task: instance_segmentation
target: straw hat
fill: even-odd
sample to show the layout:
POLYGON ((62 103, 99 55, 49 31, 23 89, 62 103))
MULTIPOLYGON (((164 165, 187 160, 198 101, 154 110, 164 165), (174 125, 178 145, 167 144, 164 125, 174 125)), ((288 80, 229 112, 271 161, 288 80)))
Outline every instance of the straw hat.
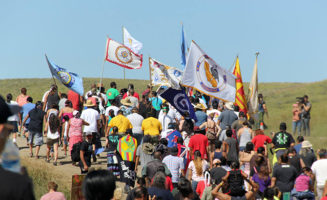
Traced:
POLYGON ((91 107, 95 106, 92 101, 93 100, 89 99, 85 102, 87 103, 83 105, 87 107, 91 107))
POLYGON ((302 148, 312 148, 312 144, 308 141, 303 141, 302 144, 302 148))
POLYGON ((233 102, 227 102, 226 104, 225 102, 225 107, 229 110, 233 110, 234 109, 233 102))
POLYGON ((195 105, 197 106, 193 107, 196 109, 201 109, 202 110, 206 108, 202 105, 204 104, 199 103, 195 105))
POLYGON ((133 104, 129 98, 128 97, 126 98, 121 100, 121 104, 125 105, 126 106, 133 106, 133 104))

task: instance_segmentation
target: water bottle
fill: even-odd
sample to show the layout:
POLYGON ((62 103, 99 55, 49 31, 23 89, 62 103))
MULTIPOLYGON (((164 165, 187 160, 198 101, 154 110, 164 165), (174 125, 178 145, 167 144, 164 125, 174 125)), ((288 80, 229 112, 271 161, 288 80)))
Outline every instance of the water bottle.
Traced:
POLYGON ((19 150, 15 144, 10 140, 8 139, 5 146, 3 153, 1 155, 1 166, 5 169, 13 172, 20 173, 21 171, 20 158, 19 154, 19 150))

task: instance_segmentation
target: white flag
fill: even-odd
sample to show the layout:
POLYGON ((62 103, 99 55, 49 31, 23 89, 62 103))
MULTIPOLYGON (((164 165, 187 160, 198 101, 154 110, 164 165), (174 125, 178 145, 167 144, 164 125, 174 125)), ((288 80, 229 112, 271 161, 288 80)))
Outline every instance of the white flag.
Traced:
POLYGON ((123 35, 124 41, 123 41, 125 46, 129 47, 131 50, 137 54, 139 53, 143 46, 143 44, 137 40, 132 37, 125 27, 123 27, 123 35))
POLYGON ((256 58, 254 67, 251 81, 249 85, 248 102, 248 110, 249 114, 253 117, 253 115, 257 113, 258 111, 258 85, 257 68, 257 55, 256 58))
POLYGON ((125 68, 132 69, 140 69, 142 66, 142 55, 135 54, 132 50, 125 46, 109 38, 107 39, 106 56, 106 60, 113 63, 125 68))
POLYGON ((151 75, 152 85, 157 86, 157 85, 164 86, 172 87, 174 89, 180 89, 180 87, 179 83, 181 82, 182 76, 182 71, 176 68, 168 66, 157 61, 151 58, 149 58, 149 62, 151 73, 151 75))
POLYGON ((226 101, 235 102, 235 96, 236 92, 235 81, 236 77, 231 73, 221 67, 212 59, 193 41, 192 41, 190 49, 188 55, 185 69, 183 74, 182 85, 194 88, 199 91, 209 96, 220 99, 226 101))

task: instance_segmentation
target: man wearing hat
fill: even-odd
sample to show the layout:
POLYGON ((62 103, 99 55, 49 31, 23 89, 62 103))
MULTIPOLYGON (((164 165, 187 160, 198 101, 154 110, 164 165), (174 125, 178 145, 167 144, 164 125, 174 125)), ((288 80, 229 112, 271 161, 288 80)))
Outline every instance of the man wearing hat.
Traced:
POLYGON ((153 154, 155 150, 155 146, 153 145, 151 141, 151 137, 149 135, 145 135, 143 139, 143 144, 138 146, 136 153, 135 170, 136 173, 137 171, 138 166, 139 162, 140 164, 141 169, 149 162, 154 160, 153 154))
POLYGON ((287 127, 285 122, 281 122, 280 125, 280 132, 276 133, 273 138, 272 141, 272 149, 273 147, 278 161, 279 158, 289 147, 293 147, 295 143, 293 136, 289 133, 286 132, 287 127))
POLYGON ((120 110, 122 110, 125 117, 126 116, 127 116, 132 113, 133 104, 129 97, 122 99, 121 102, 122 106, 120 106, 120 110))
MULTIPOLYGON (((93 108, 96 106, 93 103, 91 99, 88 99, 85 105, 84 103, 84 106, 88 108, 84 110, 83 110, 80 118, 89 123, 89 125, 84 125, 83 133, 90 132, 91 132, 93 137, 92 136, 92 140, 93 152, 94 152, 96 147, 96 143, 99 142, 100 138, 99 132, 101 123, 100 116, 99 112, 93 108)), ((96 162, 96 158, 94 154, 93 157, 93 161, 96 162)))
POLYGON ((185 176, 184 171, 184 165, 183 158, 177 156, 178 154, 178 149, 175 145, 175 147, 172 147, 170 151, 170 155, 166 156, 163 160, 162 162, 165 164, 171 173, 172 177, 172 182, 175 189, 178 185, 180 175, 185 176))
MULTIPOLYGON (((34 200, 35 198, 33 190, 33 185, 28 176, 12 172, 4 169, 0 165, 0 184, 1 186, 0 199, 9 199, 14 200, 25 199, 34 200)), ((2 153, 5 147, 9 134, 13 128, 13 127, 6 122, 8 117, 18 113, 20 108, 19 106, 12 106, 9 108, 4 99, 0 95, 0 111, 1 109, 0 116, 0 153, 2 153)))
POLYGON ((205 106, 204 108, 203 104, 199 103, 194 107, 195 111, 195 115, 197 119, 197 123, 196 121, 195 126, 196 126, 200 127, 203 123, 207 121, 207 114, 202 110, 205 110, 205 106))
POLYGON ((222 130, 222 131, 219 136, 219 140, 223 141, 224 140, 226 139, 226 129, 229 127, 231 127, 232 123, 238 119, 238 118, 234 111, 233 110, 233 104, 232 102, 228 102, 226 103, 225 104, 225 109, 220 115, 218 118, 218 122, 217 123, 220 127, 222 130))

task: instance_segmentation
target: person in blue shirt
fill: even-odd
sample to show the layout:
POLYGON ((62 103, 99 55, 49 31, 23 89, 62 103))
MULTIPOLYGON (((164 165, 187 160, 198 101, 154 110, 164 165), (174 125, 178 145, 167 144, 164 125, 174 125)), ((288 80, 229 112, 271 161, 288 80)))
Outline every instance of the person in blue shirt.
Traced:
POLYGON ((157 92, 153 91, 152 90, 151 97, 149 99, 152 103, 153 108, 159 113, 160 109, 161 109, 162 101, 157 95, 157 92))
MULTIPOLYGON (((203 123, 207 121, 207 114, 204 112, 202 111, 206 108, 200 103, 198 103, 198 105, 197 103, 195 107, 194 107, 196 111, 195 114, 195 115, 197 119, 197 123, 196 121, 195 126, 199 126, 198 127, 202 125, 203 123)), ((205 127, 202 128, 205 129, 205 127)))
MULTIPOLYGON (((25 118, 31 110, 35 108, 35 104, 31 103, 33 102, 33 98, 32 97, 28 97, 27 99, 27 103, 23 105, 21 110, 19 114, 19 120, 20 127, 19 131, 20 133, 23 127, 22 120, 25 119, 25 118)), ((28 127, 30 120, 29 118, 28 118, 25 123, 23 131, 23 137, 24 135, 27 139, 28 137, 28 127)))

